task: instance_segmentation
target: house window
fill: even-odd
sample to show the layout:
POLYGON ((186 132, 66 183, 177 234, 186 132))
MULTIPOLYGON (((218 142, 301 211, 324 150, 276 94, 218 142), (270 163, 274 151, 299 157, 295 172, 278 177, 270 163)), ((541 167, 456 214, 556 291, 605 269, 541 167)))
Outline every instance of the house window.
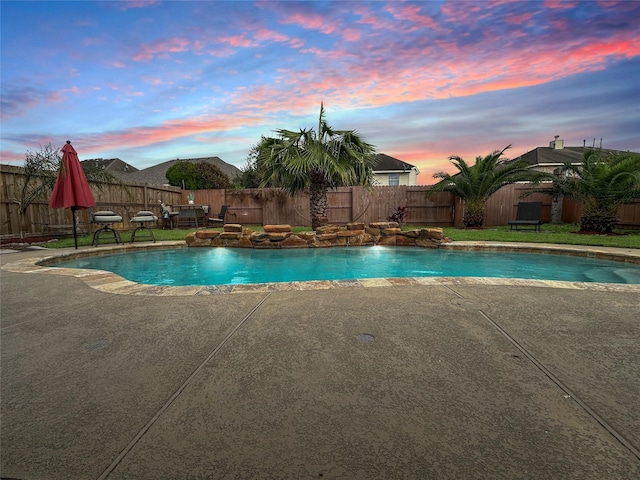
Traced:
POLYGON ((389 174, 388 179, 388 185, 391 186, 398 186, 399 184, 399 174, 389 174))

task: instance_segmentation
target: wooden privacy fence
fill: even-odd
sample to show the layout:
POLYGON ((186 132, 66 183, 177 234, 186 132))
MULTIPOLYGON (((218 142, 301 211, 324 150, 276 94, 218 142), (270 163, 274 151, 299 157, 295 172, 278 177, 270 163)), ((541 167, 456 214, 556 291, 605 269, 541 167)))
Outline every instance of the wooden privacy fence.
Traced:
MULTIPOLYGON (((181 189, 174 187, 154 186, 135 184, 128 184, 125 189, 119 185, 105 185, 100 189, 94 186, 91 188, 98 207, 115 209, 125 217, 123 228, 130 227, 125 211, 125 207, 132 213, 142 210, 150 210, 159 215, 159 201, 169 204, 180 203, 182 196, 181 189)), ((23 185, 22 167, 18 167, 0 164, 0 236, 14 236, 20 234, 20 228, 19 207, 17 202, 23 185)), ((26 210, 26 220, 23 226, 27 235, 41 235, 46 225, 54 226, 69 225, 73 222, 70 209, 50 209, 48 203, 51 192, 48 192, 33 202, 26 210)), ((78 210, 76 213, 81 226, 85 230, 90 218, 86 210, 78 210)))
MULTIPOLYGON (((427 186, 400 186, 390 187, 342 187, 328 191, 328 219, 330 223, 341 224, 357 221, 367 223, 386 220, 399 206, 408 206, 410 213, 406 223, 428 225, 452 226, 454 222, 454 208, 452 194, 445 192, 438 193, 426 199, 427 186)), ((221 205, 228 205, 227 222, 249 225, 284 224, 299 226, 310 226, 309 194, 299 194, 293 197, 278 189, 245 189, 243 190, 199 190, 194 192, 194 203, 209 205, 211 213, 215 214, 220 211, 221 205)))
MULTIPOLYGON (((463 227, 463 202, 448 192, 438 192, 427 198, 428 186, 380 186, 372 187, 339 187, 328 192, 329 223, 342 224, 357 221, 367 223, 386 220, 399 206, 407 206, 410 213, 405 223, 416 225, 447 226, 463 227)), ((249 225, 284 224, 299 226, 310 226, 309 194, 301 194, 291 197, 279 189, 246 189, 242 190, 199 190, 194 192, 194 203, 208 205, 212 214, 217 214, 223 205, 229 205, 229 212, 226 218, 227 222, 249 225)), ((542 201, 542 222, 550 222, 553 197, 545 194, 535 193, 524 196, 527 192, 540 188, 527 183, 516 183, 502 188, 488 199, 484 223, 485 227, 507 225, 509 221, 515 219, 518 203, 522 201, 542 201)), ((640 199, 621 206, 618 211, 619 225, 627 227, 640 227, 640 199)), ((581 203, 564 198, 562 205, 561 221, 565 223, 580 223, 581 203)), ((181 203, 187 203, 188 192, 183 191, 181 203)))
MULTIPOLYGON (((409 214, 406 223, 416 225, 447 226, 462 227, 463 202, 447 192, 439 192, 427 197, 428 186, 378 186, 373 188, 361 187, 342 187, 328 191, 328 201, 329 207, 328 218, 330 223, 341 224, 357 221, 367 223, 386 220, 400 206, 408 206, 409 214)), ((194 203, 209 205, 212 213, 217 213, 223 205, 229 205, 226 222, 244 224, 287 224, 301 226, 310 226, 309 195, 301 194, 291 197, 282 191, 275 189, 246 189, 242 190, 200 190, 194 192, 194 203)), ((515 218, 518 203, 525 192, 535 187, 525 184, 516 184, 505 187, 488 199, 485 226, 507 225, 508 221, 515 218)), ((526 201, 543 201, 543 221, 549 221, 552 201, 551 196, 537 193, 529 196, 526 201)), ((187 192, 182 196, 185 204, 187 192)))
MULTIPOLYGON (((421 225, 462 227, 463 203, 448 192, 439 192, 427 198, 428 186, 380 186, 376 187, 342 187, 328 192, 328 218, 330 223, 341 224, 352 222, 365 222, 384 221, 401 205, 409 208, 408 224, 421 225)), ((310 226, 309 194, 300 194, 292 197, 278 189, 252 189, 230 190, 199 190, 194 192, 194 204, 208 205, 210 216, 216 216, 224 204, 229 206, 226 222, 246 225, 289 224, 295 226, 310 226)), ((151 210, 159 216, 159 201, 168 205, 187 204, 188 191, 183 191, 178 188, 152 185, 130 184, 123 189, 120 185, 107 185, 102 189, 92 188, 98 207, 118 210, 126 220, 116 228, 131 228, 125 213, 125 208, 134 213, 139 210, 151 210)), ((551 221, 552 196, 535 193, 523 199, 522 194, 537 188, 525 183, 504 186, 488 200, 485 221, 487 227, 505 225, 515 218, 518 201, 542 201, 542 221, 551 221)), ((22 183, 22 168, 0 164, 0 200, 1 216, 0 235, 5 236, 19 235, 20 229, 17 200, 22 183)), ((28 235, 40 235, 43 231, 43 225, 68 225, 72 223, 70 209, 48 209, 49 192, 28 207, 25 229, 28 235)), ((640 227, 640 199, 620 207, 618 217, 622 226, 640 227)), ((562 222, 579 223, 581 203, 565 199, 562 206, 562 222)), ((89 220, 87 211, 77 211, 81 225, 86 225, 89 220)))

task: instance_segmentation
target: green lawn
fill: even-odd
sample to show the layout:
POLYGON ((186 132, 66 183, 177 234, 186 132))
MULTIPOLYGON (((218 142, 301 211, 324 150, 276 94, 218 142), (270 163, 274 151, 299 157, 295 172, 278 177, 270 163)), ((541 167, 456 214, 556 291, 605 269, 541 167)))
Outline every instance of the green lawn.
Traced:
POLYGON ((491 227, 481 230, 470 230, 450 228, 444 228, 444 232, 451 240, 460 241, 488 241, 511 242, 549 243, 562 244, 619 247, 624 248, 640 248, 640 230, 618 230, 615 235, 589 235, 577 233, 579 229, 578 224, 551 225, 547 224, 541 226, 541 232, 531 230, 509 231, 509 226, 491 227))
MULTIPOLYGON (((572 224, 556 225, 546 224, 541 227, 540 233, 532 230, 510 231, 508 226, 500 227, 490 227, 480 230, 470 230, 450 228, 444 228, 444 234, 454 241, 483 241, 548 243, 582 245, 621 247, 626 248, 640 248, 640 230, 618 230, 619 235, 608 236, 604 235, 586 235, 574 233, 579 229, 578 225, 572 224)), ((161 241, 182 240, 193 230, 183 229, 164 230, 160 229, 153 229, 156 240, 161 241)), ((58 248, 73 247, 73 238, 64 238, 46 245, 51 248, 58 248)), ((84 235, 78 238, 78 246, 91 246, 92 235, 84 235)), ((293 227, 293 232, 309 231, 311 227, 293 227)), ((122 232, 122 238, 124 242, 129 242, 131 232, 122 232)), ((263 226, 249 225, 244 227, 256 231, 261 230, 263 226)), ((402 227, 405 230, 424 228, 424 226, 415 226, 407 225, 402 227)), ((106 244, 109 237, 105 234, 99 244, 106 244)), ((143 242, 142 238, 135 243, 143 242)), ((216 229, 221 230, 221 226, 216 229)))

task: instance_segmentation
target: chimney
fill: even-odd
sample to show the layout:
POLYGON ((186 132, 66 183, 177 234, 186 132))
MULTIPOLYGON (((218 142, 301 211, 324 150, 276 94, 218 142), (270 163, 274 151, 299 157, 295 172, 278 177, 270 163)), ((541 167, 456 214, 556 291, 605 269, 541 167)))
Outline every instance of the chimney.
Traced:
POLYGON ((549 148, 556 149, 563 149, 564 144, 564 140, 560 139, 559 140, 559 135, 555 135, 554 140, 549 143, 549 148))

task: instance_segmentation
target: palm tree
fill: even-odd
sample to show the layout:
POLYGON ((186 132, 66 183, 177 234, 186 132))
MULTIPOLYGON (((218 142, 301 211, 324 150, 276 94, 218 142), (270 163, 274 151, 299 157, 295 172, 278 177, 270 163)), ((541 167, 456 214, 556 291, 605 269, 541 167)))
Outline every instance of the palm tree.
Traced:
POLYGON ((339 186, 360 185, 371 185, 373 167, 376 162, 375 147, 368 143, 353 130, 335 130, 327 124, 323 104, 321 106, 317 130, 311 129, 302 129, 298 132, 281 129, 276 130, 277 138, 263 137, 256 147, 257 169, 262 179, 260 187, 271 186, 281 187, 292 196, 301 191, 309 190, 311 223, 314 230, 328 222, 327 215, 328 206, 327 197, 328 190, 339 186))
POLYGON ((555 181, 552 189, 539 191, 556 195, 563 195, 583 202, 583 209, 580 221, 580 230, 601 233, 611 233, 617 222, 617 211, 619 206, 627 201, 640 198, 640 154, 631 152, 619 153, 612 153, 605 157, 597 150, 586 151, 582 163, 577 165, 565 164, 562 170, 565 174, 555 181))
POLYGON ((464 227, 480 227, 484 224, 485 205, 488 198, 503 186, 521 181, 539 182, 554 177, 549 174, 531 170, 527 162, 523 160, 509 161, 500 158, 511 145, 500 151, 497 150, 484 157, 476 156, 476 163, 470 167, 460 156, 451 156, 449 159, 458 171, 454 176, 444 172, 436 173, 433 177, 441 180, 429 189, 428 195, 436 192, 447 191, 464 200, 465 204, 463 220, 464 227))

